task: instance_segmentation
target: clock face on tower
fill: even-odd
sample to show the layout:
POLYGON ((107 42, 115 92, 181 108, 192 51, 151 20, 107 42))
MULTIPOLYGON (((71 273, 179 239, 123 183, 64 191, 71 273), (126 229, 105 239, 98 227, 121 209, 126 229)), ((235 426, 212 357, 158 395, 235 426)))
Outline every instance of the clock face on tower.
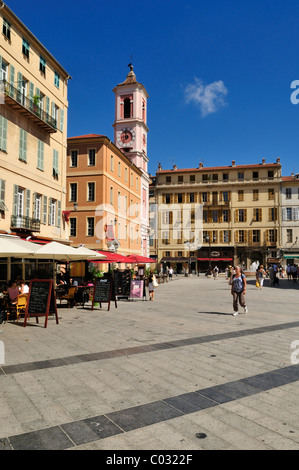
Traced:
POLYGON ((126 129, 121 129, 117 134, 117 141, 120 146, 129 146, 134 142, 135 138, 135 133, 133 129, 125 128, 126 129))

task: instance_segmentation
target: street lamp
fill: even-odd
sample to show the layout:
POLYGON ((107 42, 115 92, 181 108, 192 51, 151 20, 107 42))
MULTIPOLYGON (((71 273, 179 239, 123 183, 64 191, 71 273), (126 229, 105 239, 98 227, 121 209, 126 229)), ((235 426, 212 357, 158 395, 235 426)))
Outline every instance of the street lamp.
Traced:
POLYGON ((191 274, 191 262, 190 249, 191 251, 190 241, 185 241, 184 243, 187 247, 188 245, 189 250, 188 265, 188 274, 191 274))
POLYGON ((209 234, 205 235, 205 237, 204 237, 206 242, 209 243, 209 270, 208 274, 210 275, 212 271, 211 264, 211 241, 209 235, 207 235, 209 234))

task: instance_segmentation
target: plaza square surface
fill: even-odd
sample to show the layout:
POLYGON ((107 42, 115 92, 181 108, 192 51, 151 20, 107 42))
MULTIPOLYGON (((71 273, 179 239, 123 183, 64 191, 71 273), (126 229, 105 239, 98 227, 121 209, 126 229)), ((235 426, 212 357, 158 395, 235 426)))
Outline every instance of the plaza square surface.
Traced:
POLYGON ((33 318, 24 329, 22 322, 10 322, 0 325, 0 338, 5 348, 5 364, 0 365, 0 449, 5 450, 39 449, 104 450, 232 450, 236 449, 289 450, 299 449, 299 369, 294 342, 299 341, 298 285, 283 278, 279 287, 270 287, 268 278, 262 291, 257 289, 253 278, 248 278, 247 297, 248 313, 232 317, 232 298, 228 281, 221 276, 216 280, 194 275, 187 277, 174 277, 173 281, 161 285, 156 289, 154 303, 147 300, 119 301, 117 307, 112 303, 108 312, 106 303, 92 311, 91 306, 67 308, 66 304, 58 305, 59 325, 51 316, 45 329, 42 318, 37 326, 33 318))

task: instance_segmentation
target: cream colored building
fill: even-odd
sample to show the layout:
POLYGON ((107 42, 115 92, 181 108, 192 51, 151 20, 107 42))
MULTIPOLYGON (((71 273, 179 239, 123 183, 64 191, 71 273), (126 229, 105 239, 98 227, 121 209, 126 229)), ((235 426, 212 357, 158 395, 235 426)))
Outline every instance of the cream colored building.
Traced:
POLYGON ((66 160, 67 138, 67 111, 68 107, 67 92, 69 75, 50 53, 21 21, 4 3, 0 0, 0 78, 1 82, 0 115, 0 231, 17 233, 23 237, 43 237, 59 240, 67 240, 69 236, 68 229, 61 216, 66 204, 66 160))
MULTIPOLYGON (((179 272, 190 271, 196 272, 205 270, 216 265, 222 270, 229 264, 241 264, 245 269, 249 269, 255 261, 266 264, 268 259, 277 257, 280 240, 280 201, 281 167, 279 158, 275 163, 266 163, 264 158, 260 164, 236 165, 234 160, 230 166, 204 168, 201 162, 198 168, 178 169, 175 165, 172 170, 163 170, 160 166, 156 173, 155 182, 150 188, 151 215, 153 216, 153 204, 156 204, 155 218, 158 228, 155 235, 153 230, 150 237, 151 256, 156 254, 158 265, 173 265, 179 272), (155 243, 158 248, 154 254, 155 243)), ((151 228, 156 223, 152 219, 151 228)))
POLYGON ((283 265, 292 264, 299 264, 299 174, 293 175, 282 178, 281 195, 281 257, 283 265))

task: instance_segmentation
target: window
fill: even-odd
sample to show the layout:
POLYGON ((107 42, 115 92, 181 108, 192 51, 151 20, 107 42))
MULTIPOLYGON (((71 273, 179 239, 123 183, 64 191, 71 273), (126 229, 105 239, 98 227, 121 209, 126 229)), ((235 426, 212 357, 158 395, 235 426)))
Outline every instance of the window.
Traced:
POLYGON ((195 202, 195 198, 194 193, 190 193, 189 196, 189 201, 190 203, 194 203, 195 202))
POLYGON ((292 188, 286 188, 286 199, 291 199, 292 197, 292 188))
POLYGON ((41 220, 41 214, 42 200, 42 196, 39 194, 35 193, 34 208, 34 218, 38 220, 41 220))
POLYGON ((217 182, 218 180, 218 174, 212 174, 212 180, 213 182, 217 182))
POLYGON ((202 202, 204 203, 208 202, 208 193, 204 192, 203 194, 202 192, 202 202))
POLYGON ((58 121, 58 117, 59 109, 55 104, 56 103, 52 103, 52 118, 55 122, 55 126, 57 126, 58 121))
POLYGON ((287 229, 286 232, 287 239, 287 243, 292 243, 293 241, 293 230, 291 229, 287 229))
POLYGON ((50 208, 49 221, 49 225, 53 225, 52 226, 56 225, 56 209, 57 201, 54 199, 50 198, 50 203, 49 210, 50 208))
POLYGON ((43 216, 42 223, 45 224, 47 223, 47 196, 43 196, 43 216))
POLYGON ((23 53, 25 57, 29 58, 29 50, 30 46, 29 42, 25 39, 23 37, 22 46, 22 53, 23 53))
POLYGON ((222 212, 222 221, 225 222, 229 222, 229 213, 228 209, 224 209, 222 212))
POLYGON ((59 169, 59 155, 57 150, 53 149, 53 176, 57 181, 58 179, 59 169))
POLYGON ((228 181, 229 180, 229 176, 228 173, 223 173, 223 179, 222 177, 223 181, 228 181))
POLYGON ((46 61, 41 55, 40 57, 39 69, 45 76, 46 70, 46 61))
POLYGON ((136 177, 136 189, 138 192, 139 188, 139 179, 140 178, 136 177))
POLYGON ((244 191, 242 190, 238 190, 238 201, 244 201, 244 191))
POLYGON ((94 201, 95 199, 95 183, 93 182, 89 182, 88 185, 88 193, 87 197, 88 199, 86 200, 90 201, 94 201))
POLYGON ((70 202, 77 202, 77 183, 70 183, 70 202))
POLYGON ((252 173, 252 177, 255 181, 256 180, 259 178, 259 172, 255 171, 253 172, 252 173))
POLYGON ((110 187, 110 205, 113 205, 113 187, 110 187))
POLYGON ((44 142, 38 140, 38 147, 37 164, 37 168, 42 171, 44 171, 44 142))
POLYGON ((243 181, 244 179, 244 173, 243 172, 239 172, 238 175, 238 179, 239 181, 243 181))
POLYGON ((3 19, 3 27, 2 31, 4 36, 9 40, 11 39, 11 25, 4 17, 3 19))
POLYGON ((238 242, 240 243, 244 243, 245 241, 245 239, 244 230, 239 230, 238 233, 238 242))
POLYGON ((0 71, 0 80, 4 80, 7 81, 7 75, 8 65, 2 58, 2 61, 0 71))
POLYGON ((252 233, 252 240, 255 244, 256 243, 260 242, 260 230, 253 230, 252 233))
POLYGON ((171 176, 166 176, 166 183, 171 183, 171 176))
POLYGON ((258 201, 259 199, 259 191, 258 189, 254 189, 253 192, 253 201, 258 201))
POLYGON ((88 154, 88 166, 95 166, 95 149, 89 149, 88 154))
POLYGON ((274 198, 274 190, 275 189, 272 188, 268 189, 268 198, 269 200, 273 200, 274 198))
POLYGON ((19 141, 19 160, 26 162, 27 160, 27 132, 24 130, 20 128, 19 141))
POLYGON ((113 155, 111 155, 110 160, 110 169, 112 173, 114 170, 114 159, 113 155))
POLYGON ((269 221, 276 221, 277 219, 277 208, 269 208, 269 221))
POLYGON ((286 218, 285 216, 284 220, 292 220, 292 208, 290 207, 288 208, 286 208, 286 218))
POLYGON ((238 222, 245 222, 246 220, 245 214, 245 210, 243 209, 239 209, 238 212, 238 222))
POLYGON ((183 177, 184 176, 180 175, 178 177, 178 183, 181 183, 179 184, 183 183, 183 177))
POLYGON ((207 223, 208 221, 208 212, 207 210, 203 210, 203 222, 207 223))
POLYGON ((178 193, 178 203, 182 203, 183 201, 183 197, 182 193, 178 193))
POLYGON ((125 182, 128 182, 128 171, 126 166, 125 171, 125 182))
POLYGON ((118 162, 118 176, 121 177, 121 164, 122 163, 118 162))
POLYGON ((213 210, 212 213, 212 221, 214 222, 218 222, 218 210, 213 210))
POLYGON ((70 218, 70 236, 72 237, 76 237, 77 233, 77 219, 75 218, 70 218))
POLYGON ((133 187, 133 174, 131 171, 131 187, 133 187))
POLYGON ((260 208, 257 208, 253 209, 253 220, 256 221, 261 221, 262 219, 262 209, 260 208))
POLYGON ((78 165, 78 152, 77 150, 73 150, 71 151, 70 160, 70 166, 73 167, 77 167, 78 165))
POLYGON ((124 118, 130 118, 131 116, 131 102, 130 98, 126 98, 125 100, 124 98, 124 118))
POLYGON ((268 234, 269 240, 267 241, 271 242, 275 242, 276 240, 276 231, 273 229, 269 229, 268 234))
POLYGON ((5 197, 5 180, 0 179, 0 212, 5 210, 5 203, 4 205, 5 197))
POLYGON ((0 150, 1 150, 5 152, 7 151, 7 123, 8 123, 7 119, 0 115, 0 150))
POLYGON ((194 183, 195 181, 195 175, 190 175, 190 183, 194 183))
POLYGON ((54 75, 54 85, 58 88, 59 88, 60 82, 60 77, 59 75, 55 70, 54 75))
POLYGON ((87 220, 87 236, 94 236, 94 217, 88 217, 87 220))
POLYGON ((23 216, 24 197, 24 189, 18 186, 17 189, 17 201, 16 214, 14 214, 20 217, 23 216))
POLYGON ((273 179, 274 177, 274 171, 272 170, 268 170, 268 177, 269 179, 273 179))
POLYGON ((228 191, 223 191, 222 193, 222 197, 224 202, 228 202, 229 200, 229 195, 228 191))
POLYGON ((165 202, 166 204, 170 204, 170 194, 165 194, 165 202))
POLYGON ((209 175, 205 174, 203 175, 202 176, 202 182, 204 183, 208 182, 209 178, 209 175))
POLYGON ((223 233, 223 241, 224 243, 228 243, 229 241, 229 232, 228 230, 224 230, 223 233))

